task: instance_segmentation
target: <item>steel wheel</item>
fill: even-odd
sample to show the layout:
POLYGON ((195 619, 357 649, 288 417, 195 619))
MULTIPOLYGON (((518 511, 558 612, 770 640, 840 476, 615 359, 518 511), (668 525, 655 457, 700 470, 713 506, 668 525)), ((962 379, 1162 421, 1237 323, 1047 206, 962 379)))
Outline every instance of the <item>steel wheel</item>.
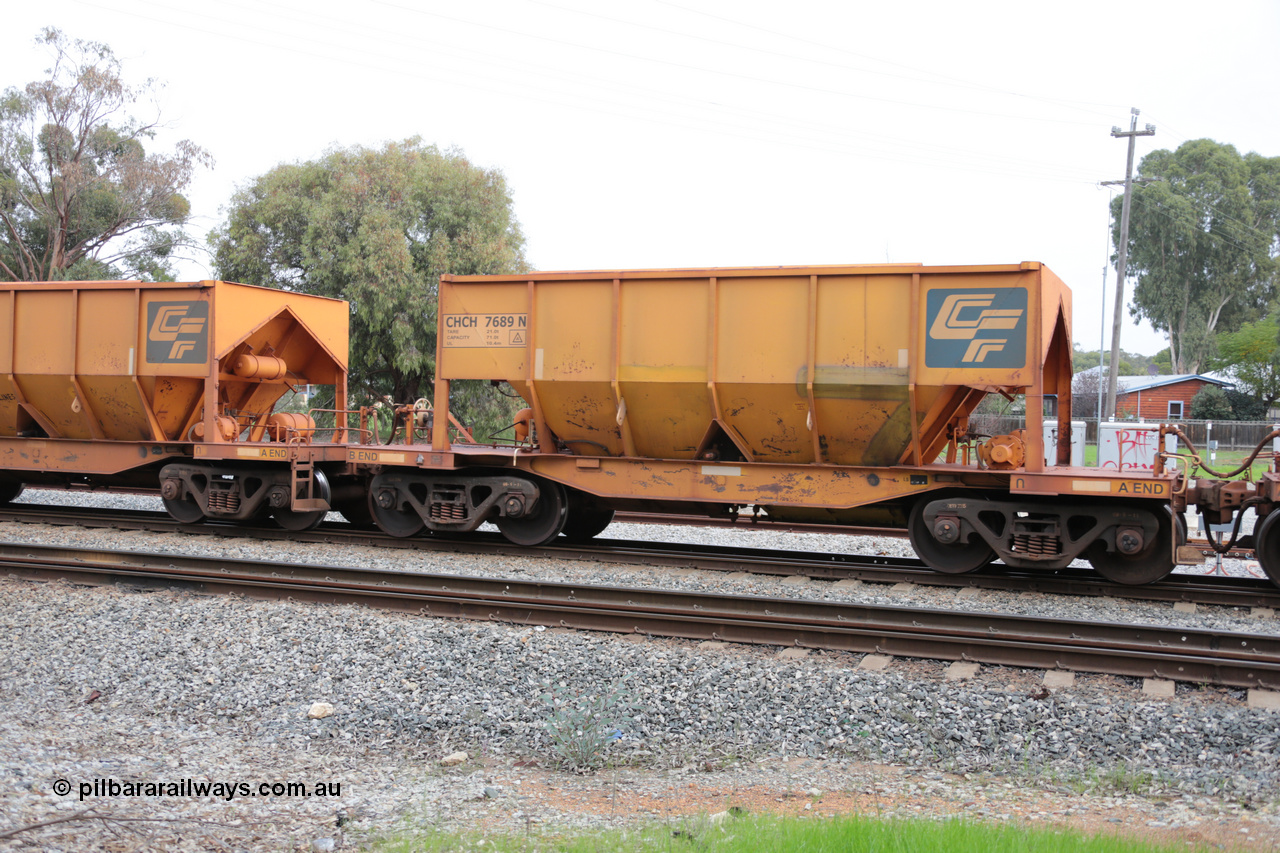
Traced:
POLYGON ((615 513, 613 509, 602 505, 592 496, 574 491, 569 494, 567 518, 562 533, 570 542, 586 542, 601 533, 612 522, 615 513))
POLYGON ((21 495, 24 491, 24 487, 22 483, 9 481, 0 482, 0 505, 8 504, 21 495))
MULTIPOLYGON (((279 526, 290 531, 301 532, 317 528, 330 510, 295 511, 287 507, 283 507, 274 510, 272 514, 279 526)), ((331 500, 331 490, 327 479, 321 470, 315 470, 313 474, 319 496, 327 502, 331 500)))
POLYGON ((979 536, 973 536, 969 541, 953 544, 945 544, 936 539, 924 519, 926 505, 939 498, 927 496, 917 501, 910 516, 908 530, 910 542, 919 557, 934 570, 949 574, 961 574, 976 571, 994 560, 995 554, 991 547, 979 536))
POLYGON ((1088 559, 1092 566, 1105 578, 1115 583, 1125 585, 1143 585, 1159 581, 1172 572, 1175 566, 1172 556, 1172 550, 1175 525, 1171 509, 1164 507, 1154 513, 1159 525, 1158 533, 1139 554, 1128 555, 1106 550, 1104 543, 1099 543, 1090 550, 1088 559))
POLYGON ((533 514, 517 518, 498 516, 496 523, 503 536, 515 544, 530 547, 546 544, 557 537, 565 526, 568 514, 568 501, 563 488, 559 484, 541 480, 538 484, 539 496, 533 514))
POLYGON ((394 485, 383 487, 379 484, 379 478, 375 478, 371 485, 367 502, 372 518, 380 529, 392 536, 399 538, 406 538, 419 534, 425 528, 425 522, 412 505, 404 500, 399 490, 394 485), (383 507, 377 500, 380 495, 386 499, 398 501, 392 507, 383 507))
POLYGON ((189 497, 174 499, 162 499, 166 510, 174 519, 181 523, 192 524, 201 522, 205 516, 199 504, 189 497))
POLYGON ((1280 521, 1280 512, 1274 511, 1255 527, 1255 555, 1264 571, 1274 584, 1280 587, 1280 521))

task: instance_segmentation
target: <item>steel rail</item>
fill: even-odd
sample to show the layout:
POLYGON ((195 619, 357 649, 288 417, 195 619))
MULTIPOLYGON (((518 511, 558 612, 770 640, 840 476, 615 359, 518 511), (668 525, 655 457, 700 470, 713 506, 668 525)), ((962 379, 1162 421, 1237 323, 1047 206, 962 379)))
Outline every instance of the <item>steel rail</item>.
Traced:
POLYGON ((739 596, 340 567, 8 544, 0 546, 0 570, 19 577, 43 580, 60 578, 79 583, 178 586, 205 592, 232 592, 258 598, 363 604, 426 615, 650 635, 977 662, 1020 667, 1053 668, 1247 687, 1280 688, 1280 636, 1180 629, 954 611, 739 596))
POLYGON ((833 535, 869 536, 887 538, 907 538, 908 534, 905 529, 847 525, 837 525, 783 521, 747 516, 732 518, 701 516, 684 516, 671 514, 636 512, 619 512, 614 515, 614 522, 634 524, 673 525, 782 532, 819 533, 833 535))
POLYGON ((327 523, 315 530, 301 533, 283 530, 269 521, 254 526, 207 521, 197 524, 181 524, 164 512, 26 504, 0 506, 0 520, 212 535, 451 552, 486 555, 497 554, 687 568, 833 580, 856 579, 874 583, 910 582, 924 586, 984 589, 1232 606, 1280 608, 1280 589, 1265 579, 1212 577, 1207 575, 1175 574, 1158 583, 1136 587, 1113 584, 1091 570, 1067 568, 1053 572, 1014 570, 998 564, 984 571, 950 576, 930 570, 919 559, 878 555, 856 555, 656 542, 630 542, 600 539, 584 544, 555 544, 534 548, 513 545, 497 534, 479 533, 467 538, 449 539, 426 536, 401 539, 342 523, 327 523))

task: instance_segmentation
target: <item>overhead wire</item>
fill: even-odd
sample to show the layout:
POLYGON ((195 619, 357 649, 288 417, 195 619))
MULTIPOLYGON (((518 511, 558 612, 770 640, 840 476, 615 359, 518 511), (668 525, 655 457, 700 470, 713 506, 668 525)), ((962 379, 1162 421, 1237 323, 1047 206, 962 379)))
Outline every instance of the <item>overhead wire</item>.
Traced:
MULTIPOLYGON (((919 66, 909 66, 807 39, 794 39, 804 43, 872 62, 903 69, 912 73, 897 73, 850 65, 784 51, 769 49, 649 24, 641 21, 627 20, 593 11, 566 6, 544 0, 524 0, 528 3, 577 15, 612 22, 626 27, 647 30, 764 55, 841 70, 852 71, 931 85, 945 85, 998 94, 1043 100, 1051 99, 1020 94, 1001 87, 993 87, 927 71, 922 74, 919 66)), ((663 2, 666 6, 703 15, 770 34, 776 37, 789 39, 794 38, 785 34, 671 3, 663 2)), ((1052 101, 1056 103, 1069 103, 1073 102, 1052 101)))
POLYGON ((475 27, 587 51, 601 53, 681 69, 799 90, 869 101, 987 117, 1014 118, 1019 120, 1047 122, 1054 124, 1082 124, 1076 121, 1025 116, 1017 116, 936 104, 925 104, 773 79, 646 56, 509 28, 430 11, 389 0, 368 0, 373 4, 395 9, 417 15, 437 18, 475 27))
MULTIPOLYGON (((1165 206, 1147 199, 1140 193, 1134 193, 1131 201, 1177 224, 1182 225, 1192 224, 1194 230, 1211 238, 1244 252, 1253 250, 1231 238, 1235 235, 1224 234, 1221 230, 1215 231, 1212 225, 1206 228, 1202 228, 1199 221, 1189 222, 1179 213, 1170 210, 1165 206)), ((1257 232, 1261 235, 1265 236, 1265 232, 1257 232)))
MULTIPOLYGON (((661 5, 786 39, 804 44, 879 62, 891 66, 921 72, 919 67, 858 53, 841 46, 782 32, 728 17, 691 8, 669 0, 651 0, 661 5)), ((1001 87, 994 87, 935 72, 924 72, 939 79, 956 85, 996 92, 1022 98, 1041 100, 1084 111, 1084 105, 1114 109, 1123 109, 1126 105, 1053 98, 1020 93, 1001 87)), ((1111 114, 1097 112, 1098 116, 1111 114)))
MULTIPOLYGON (((1227 222, 1233 223, 1245 232, 1270 241, 1275 241, 1277 237, 1249 223, 1243 221, 1221 210, 1219 206, 1208 200, 1185 196, 1180 196, 1200 208, 1203 213, 1211 212, 1227 222)), ((1168 148, 1178 148, 1181 144, 1191 140, 1154 115, 1146 114, 1162 130, 1169 132, 1173 137, 1174 144, 1168 148)), ((1158 209, 1139 193, 1135 193, 1134 200, 1151 209, 1158 209)), ((1171 217, 1174 215, 1159 207, 1161 214, 1171 217)), ((1236 243, 1230 243, 1238 248, 1245 249, 1236 243)), ((1211 229, 1204 229, 1206 233, 1212 234, 1211 229)))
MULTIPOLYGON (((1015 161, 1008 157, 984 154, 909 140, 903 141, 891 136, 806 123, 807 130, 835 135, 834 141, 817 142, 809 135, 796 135, 797 122, 789 120, 784 123, 785 130, 762 131, 761 127, 729 124, 724 127, 709 126, 707 117, 647 115, 646 120, 682 127, 694 126, 698 129, 737 137, 748 136, 765 141, 837 153, 853 152, 886 160, 964 169, 984 173, 1078 183, 1091 183, 1080 169, 1058 167, 1039 161, 1015 161), (891 147, 850 148, 841 137, 863 137, 891 147), (904 157, 900 151, 905 147, 920 151, 924 156, 904 157)), ((243 34, 238 21, 232 22, 207 14, 195 13, 218 24, 234 25, 238 30, 230 33, 213 33, 189 23, 161 19, 84 0, 75 0, 81 4, 226 38, 234 38, 252 44, 265 45, 331 61, 337 56, 339 62, 380 71, 386 70, 383 66, 359 61, 352 54, 363 54, 348 44, 326 43, 335 53, 327 53, 304 49, 288 41, 264 41, 243 34)), ((577 94, 571 97, 593 102, 595 106, 585 106, 565 100, 562 93, 541 91, 534 99, 550 103, 595 111, 626 118, 635 114, 620 110, 614 101, 577 94)), ((484 84, 473 67, 466 71, 471 80, 458 80, 456 84, 495 93, 510 95, 511 80, 486 78, 498 88, 484 84)), ((736 112, 739 119, 754 115, 766 120, 776 118, 772 114, 717 105, 722 116, 736 112)), ((643 96, 674 102, 671 96, 650 90, 640 90, 643 96)), ((682 102, 685 107, 696 107, 701 103, 685 98, 682 102)), ((627 103, 627 109, 645 109, 634 103, 627 103)), ((520 69, 527 73, 529 62, 523 62, 520 69)), ((414 70, 411 75, 433 80, 414 70)), ((263 4, 255 4, 254 8, 260 12, 263 4)), ((599 80, 589 79, 598 89, 599 80)), ((457 49, 445 48, 457 55, 457 49)), ((446 72, 458 71, 445 67, 446 72)), ((164 8, 164 4, 151 4, 164 8)))

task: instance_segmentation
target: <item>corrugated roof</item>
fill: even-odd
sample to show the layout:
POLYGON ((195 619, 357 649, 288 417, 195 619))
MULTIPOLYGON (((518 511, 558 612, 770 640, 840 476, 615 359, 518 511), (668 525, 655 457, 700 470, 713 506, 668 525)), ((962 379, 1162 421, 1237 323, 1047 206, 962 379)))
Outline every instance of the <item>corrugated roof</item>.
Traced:
POLYGON ((1232 387, 1233 383, 1213 376, 1200 374, 1177 374, 1175 375, 1151 375, 1121 376, 1117 378, 1119 385, 1123 387, 1123 393, 1133 393, 1192 380, 1198 380, 1224 387, 1232 387))

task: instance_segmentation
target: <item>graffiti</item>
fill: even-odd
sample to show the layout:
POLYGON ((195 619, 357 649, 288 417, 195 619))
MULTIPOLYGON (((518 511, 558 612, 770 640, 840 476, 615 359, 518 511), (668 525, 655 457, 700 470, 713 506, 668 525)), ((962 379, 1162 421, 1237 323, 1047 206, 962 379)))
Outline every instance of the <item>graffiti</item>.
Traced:
POLYGON ((1154 471, 1155 456, 1158 445, 1158 434, 1156 430, 1148 429, 1119 429, 1110 434, 1104 433, 1099 468, 1121 471, 1154 471))

